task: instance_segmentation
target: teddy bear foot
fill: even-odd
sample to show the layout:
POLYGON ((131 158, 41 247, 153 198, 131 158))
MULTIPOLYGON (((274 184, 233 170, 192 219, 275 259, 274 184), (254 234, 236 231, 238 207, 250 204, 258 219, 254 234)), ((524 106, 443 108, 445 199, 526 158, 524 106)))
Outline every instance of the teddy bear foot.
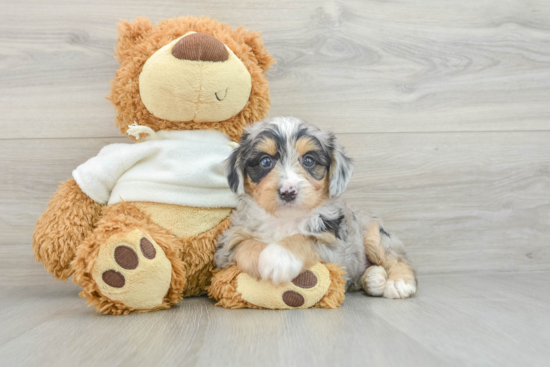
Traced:
POLYGON ((100 249, 91 274, 101 294, 132 309, 147 310, 162 306, 164 298, 170 287, 172 266, 161 247, 149 236, 140 230, 134 230, 128 233, 112 237, 100 249))
POLYGON ((277 286, 268 281, 254 279, 234 266, 227 269, 217 271, 212 280, 212 284, 209 288, 210 297, 218 301, 217 305, 228 308, 292 309, 299 309, 319 307, 324 308, 336 308, 344 301, 345 281, 342 275, 346 273, 336 264, 324 264, 318 263, 294 279, 289 283, 277 286))
POLYGON ((112 220, 100 224, 94 233, 80 247, 71 265, 75 269, 73 279, 76 284, 82 287, 81 297, 87 299, 87 303, 96 307, 97 311, 107 314, 116 315, 145 312, 169 308, 181 300, 186 281, 185 271, 180 257, 174 249, 176 244, 171 242, 175 237, 164 234, 153 226, 146 226, 142 229, 136 226, 123 226, 112 220))
POLYGON ((107 244, 100 249, 92 273, 92 277, 95 281, 102 295, 114 301, 120 302, 131 308, 138 309, 151 309, 162 305, 164 297, 170 287, 172 265, 158 244, 150 237, 137 229, 121 236, 110 238, 107 244))

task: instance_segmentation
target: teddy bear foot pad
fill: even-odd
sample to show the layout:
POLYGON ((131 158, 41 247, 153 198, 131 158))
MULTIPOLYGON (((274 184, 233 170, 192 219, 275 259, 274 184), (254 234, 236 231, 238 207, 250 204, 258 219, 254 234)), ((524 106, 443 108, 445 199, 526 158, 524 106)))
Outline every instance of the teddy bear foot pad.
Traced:
POLYGON ((346 272, 336 264, 326 264, 318 263, 299 275, 289 283, 276 286, 269 281, 254 279, 234 265, 230 268, 216 271, 213 277, 212 284, 209 288, 209 296, 217 301, 217 305, 227 308, 291 309, 320 308, 336 308, 344 301, 345 281, 343 276, 346 272))
POLYGON ((330 284, 330 276, 327 268, 323 265, 318 263, 309 270, 302 273, 291 282, 283 285, 275 286, 269 281, 257 281, 245 273, 241 273, 237 278, 237 292, 239 292, 244 300, 259 307, 273 309, 308 308, 313 306, 324 296, 328 289, 330 284))
POLYGON ((170 286, 172 266, 162 250, 154 240, 139 230, 134 230, 122 235, 111 237, 106 245, 100 250, 92 272, 92 276, 102 294, 112 300, 120 302, 133 309, 150 309, 161 305, 164 297, 167 293, 170 286))

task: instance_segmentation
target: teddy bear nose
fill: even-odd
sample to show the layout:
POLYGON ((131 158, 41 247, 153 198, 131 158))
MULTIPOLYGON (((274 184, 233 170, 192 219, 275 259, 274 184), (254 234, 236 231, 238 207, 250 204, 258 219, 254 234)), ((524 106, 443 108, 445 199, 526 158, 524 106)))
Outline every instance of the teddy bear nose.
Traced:
POLYGON ((224 44, 212 36, 204 33, 195 33, 182 38, 173 46, 172 53, 173 56, 181 60, 201 61, 220 62, 226 61, 229 56, 224 44))

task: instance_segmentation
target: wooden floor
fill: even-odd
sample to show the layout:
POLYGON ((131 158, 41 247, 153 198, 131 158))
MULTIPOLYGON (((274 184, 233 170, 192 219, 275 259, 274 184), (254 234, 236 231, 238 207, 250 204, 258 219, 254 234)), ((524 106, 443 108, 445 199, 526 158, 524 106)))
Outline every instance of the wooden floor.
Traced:
POLYGON ((366 0, 188 1, 103 0, 0 1, 0 365, 81 365, 362 366, 441 365, 550 366, 550 97, 550 2, 545 0, 412 0, 392 1, 366 0), (129 141, 114 128, 114 109, 105 98, 118 63, 113 57, 117 20, 147 16, 153 21, 190 14, 210 16, 226 23, 262 31, 265 44, 279 63, 268 73, 273 106, 270 115, 296 115, 324 129, 333 130, 355 161, 356 171, 345 197, 356 206, 383 216, 387 227, 403 239, 420 275, 420 294, 408 301, 389 301, 351 293, 340 310, 277 311, 221 310, 205 298, 187 299, 173 310, 125 317, 105 317, 87 309, 74 284, 55 282, 33 258, 30 246, 33 226, 59 182, 70 177, 72 170, 110 143, 129 141))
POLYGON ((495 366, 547 366, 550 359, 550 315, 548 311, 550 273, 531 273, 468 275, 432 275, 420 276, 421 291, 411 300, 391 300, 368 297, 362 293, 349 294, 342 307, 335 310, 320 309, 283 311, 261 310, 229 310, 217 307, 206 297, 186 299, 173 309, 153 313, 116 317, 100 315, 84 307, 84 302, 77 297, 78 288, 71 284, 55 284, 48 286, 1 287, 0 342, 0 359, 3 366, 29 365, 79 366, 83 365, 160 366, 297 366, 465 366, 472 365, 495 366))

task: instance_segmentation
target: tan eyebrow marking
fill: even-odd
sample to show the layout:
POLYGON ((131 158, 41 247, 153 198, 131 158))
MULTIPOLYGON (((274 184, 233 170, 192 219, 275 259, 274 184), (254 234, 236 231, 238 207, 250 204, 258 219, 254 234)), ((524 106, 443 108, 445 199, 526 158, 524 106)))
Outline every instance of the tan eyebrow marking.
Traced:
POLYGON ((315 140, 310 137, 302 137, 295 143, 295 147, 297 152, 301 156, 311 151, 317 150, 320 148, 316 142, 315 140))
POLYGON ((272 156, 276 155, 277 151, 277 144, 274 139, 268 138, 263 138, 256 146, 256 148, 260 151, 264 152, 272 156))

